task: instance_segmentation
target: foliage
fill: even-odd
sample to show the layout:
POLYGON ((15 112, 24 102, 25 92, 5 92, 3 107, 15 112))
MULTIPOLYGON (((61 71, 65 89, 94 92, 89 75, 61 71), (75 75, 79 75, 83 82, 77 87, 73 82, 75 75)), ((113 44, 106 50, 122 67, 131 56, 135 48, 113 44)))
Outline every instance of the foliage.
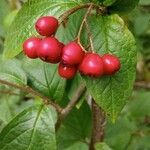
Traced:
MULTIPOLYGON (((105 143, 98 143, 94 146, 96 150, 124 150, 150 149, 149 138, 149 120, 150 112, 149 92, 145 91, 134 91, 130 100, 121 113, 121 111, 124 106, 131 95, 135 77, 136 54, 135 37, 138 44, 138 52, 143 58, 145 64, 144 68, 148 69, 150 57, 149 51, 150 47, 149 41, 150 35, 149 26, 149 0, 140 0, 140 6, 127 16, 126 14, 135 8, 138 4, 138 0, 129 0, 131 1, 119 0, 64 0, 30 0, 17 3, 17 7, 10 8, 8 3, 4 0, 0 1, 0 18, 2 21, 0 24, 0 53, 3 53, 0 58, 0 79, 16 85, 22 88, 28 88, 37 92, 62 106, 66 106, 68 102, 74 98, 74 93, 81 84, 87 86, 87 91, 80 96, 78 105, 65 118, 56 132, 55 125, 58 120, 59 116, 57 116, 56 111, 52 106, 46 105, 49 102, 43 100, 37 95, 31 95, 34 93, 27 93, 11 87, 7 85, 0 85, 0 117, 0 149, 6 149, 11 150, 14 146, 18 149, 28 149, 32 150, 36 149, 45 150, 49 149, 54 150, 77 150, 79 149, 88 150, 90 142, 92 126, 92 112, 90 107, 85 100, 89 98, 89 93, 93 97, 96 103, 106 112, 109 117, 106 129, 105 143), (52 15, 58 18, 65 12, 73 8, 90 2, 107 7, 108 14, 96 15, 94 10, 88 18, 88 22, 92 35, 95 51, 102 55, 109 52, 115 54, 121 59, 122 69, 115 75, 111 77, 105 76, 99 79, 94 79, 78 75, 72 80, 68 81, 59 77, 56 69, 58 65, 51 65, 42 63, 38 60, 30 60, 25 58, 22 54, 22 42, 31 35, 37 35, 34 28, 34 24, 37 18, 44 15, 52 15), (3 41, 6 37, 4 49, 3 51, 3 41), (110 120, 117 121, 114 125, 110 120), (129 28, 134 33, 134 37, 129 30, 129 28), (124 14, 121 18, 118 14, 124 14), (5 36, 5 30, 7 30, 7 35, 5 36), (11 61, 6 59, 11 57, 11 61)), ((66 43, 71 40, 75 39, 86 11, 87 10, 83 9, 76 12, 70 16, 60 27, 56 35, 60 41, 66 43)), ((89 39, 86 31, 84 28, 81 35, 81 41, 84 47, 88 47, 89 39)), ((141 78, 148 80, 147 73, 141 78)))

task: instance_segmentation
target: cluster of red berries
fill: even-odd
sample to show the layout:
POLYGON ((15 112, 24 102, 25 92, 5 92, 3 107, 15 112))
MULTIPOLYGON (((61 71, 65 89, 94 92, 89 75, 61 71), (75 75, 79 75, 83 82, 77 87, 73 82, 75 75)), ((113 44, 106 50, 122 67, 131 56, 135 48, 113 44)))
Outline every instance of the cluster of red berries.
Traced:
POLYGON ((110 54, 106 54, 102 57, 96 53, 90 52, 85 53, 79 44, 74 41, 69 43, 65 45, 56 39, 54 36, 59 26, 58 21, 55 17, 50 16, 46 16, 38 19, 35 25, 35 27, 37 31, 41 36, 45 36, 44 38, 32 37, 28 39, 24 42, 23 47, 24 52, 28 57, 33 59, 38 58, 46 62, 56 64, 56 63, 60 63, 58 68, 58 72, 60 76, 64 78, 69 79, 73 78, 77 72, 77 70, 79 70, 81 74, 93 77, 99 77, 105 74, 107 75, 111 75, 117 72, 120 68, 120 60, 115 56, 110 54))

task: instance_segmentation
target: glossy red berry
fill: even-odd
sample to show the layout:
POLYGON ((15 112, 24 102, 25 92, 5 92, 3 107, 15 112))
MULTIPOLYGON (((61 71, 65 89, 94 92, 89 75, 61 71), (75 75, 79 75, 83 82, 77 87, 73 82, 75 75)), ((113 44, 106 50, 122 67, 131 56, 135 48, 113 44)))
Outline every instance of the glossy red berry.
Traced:
POLYGON ((23 50, 26 56, 27 54, 28 57, 33 59, 38 58, 38 54, 37 53, 41 40, 40 38, 33 37, 28 39, 23 43, 23 50))
POLYGON ((79 69, 82 74, 87 75, 93 77, 99 77, 103 75, 104 71, 103 65, 103 61, 101 57, 102 56, 97 55, 99 54, 93 53, 87 53, 84 57, 82 62, 79 67, 79 69))
POLYGON ((60 44, 58 40, 56 38, 52 37, 46 37, 48 38, 44 38, 41 42, 39 47, 38 54, 39 58, 43 60, 44 61, 51 63, 57 63, 59 62, 61 58, 61 54, 62 50, 59 44, 60 44))
POLYGON ((84 56, 84 52, 80 46, 80 45, 75 42, 71 42, 67 44, 63 49, 62 56, 62 60, 64 64, 69 65, 79 65, 77 64, 81 63, 82 60, 84 56))
POLYGON ((65 66, 65 65, 60 63, 58 68, 58 72, 61 77, 68 79, 72 79, 75 75, 77 71, 77 68, 74 66, 65 66))
POLYGON ((117 70, 118 72, 121 66, 119 58, 114 55, 109 54, 105 54, 102 58, 103 59, 104 67, 104 71, 106 75, 111 75, 117 72, 117 70))
POLYGON ((36 29, 39 34, 43 36, 50 36, 55 33, 58 27, 58 21, 55 17, 51 16, 45 16, 40 18, 39 18, 36 23, 35 26, 36 29))

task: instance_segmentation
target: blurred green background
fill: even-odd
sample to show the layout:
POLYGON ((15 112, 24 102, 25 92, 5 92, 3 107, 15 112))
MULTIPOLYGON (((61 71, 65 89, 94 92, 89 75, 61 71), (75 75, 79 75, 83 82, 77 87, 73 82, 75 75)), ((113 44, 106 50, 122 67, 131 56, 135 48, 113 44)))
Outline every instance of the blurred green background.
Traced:
MULTIPOLYGON (((137 8, 129 14, 123 17, 130 30, 131 30, 135 37, 137 42, 138 57, 137 68, 137 76, 133 93, 131 99, 123 110, 116 124, 112 124, 109 120, 107 123, 106 128, 106 132, 105 141, 112 149, 117 150, 150 150, 150 0, 141 0, 137 8)), ((12 90, 0 86, 0 130, 11 120, 14 115, 35 103, 39 103, 38 99, 33 101, 29 94, 27 97, 24 93, 14 89, 12 90)), ((20 9, 25 0, 0 0, 0 62, 2 62, 2 58, 3 48, 6 33, 19 9, 20 9)), ((7 61, 6 66, 7 67, 13 61, 7 61)))

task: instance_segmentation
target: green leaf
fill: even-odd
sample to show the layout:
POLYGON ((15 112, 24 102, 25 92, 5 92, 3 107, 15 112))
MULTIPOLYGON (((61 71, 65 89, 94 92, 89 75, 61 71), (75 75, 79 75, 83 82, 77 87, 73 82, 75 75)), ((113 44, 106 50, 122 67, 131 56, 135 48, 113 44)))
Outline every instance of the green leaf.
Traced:
POLYGON ((15 10, 11 12, 5 17, 4 22, 4 26, 6 30, 8 30, 12 23, 18 12, 18 10, 15 10))
POLYGON ((6 0, 0 0, 0 21, 1 19, 0 24, 0 36, 4 36, 5 33, 3 23, 5 17, 8 13, 9 12, 9 8, 7 3, 6 0))
POLYGON ((129 119, 127 115, 125 116, 122 114, 116 122, 115 124, 109 121, 107 124, 106 130, 104 131, 106 131, 105 142, 110 144, 108 145, 113 148, 115 150, 122 150, 126 149, 126 145, 128 145, 130 141, 130 137, 131 138, 133 133, 135 133, 137 129, 135 123, 131 120, 129 119))
POLYGON ((91 111, 88 105, 89 104, 84 103, 80 108, 81 109, 73 109, 73 110, 67 117, 64 121, 62 125, 58 131, 57 136, 57 138, 58 150, 76 150, 80 149, 84 150, 88 150, 88 145, 85 143, 88 143, 90 141, 91 127, 92 120, 91 111), (81 147, 83 148, 78 148, 81 147))
POLYGON ((25 59, 24 62, 23 68, 24 68, 28 75, 28 79, 29 81, 28 85, 32 87, 34 89, 40 92, 49 97, 53 100, 60 102, 64 97, 66 85, 66 80, 62 78, 59 76, 57 71, 58 67, 57 65, 48 64, 48 63, 41 62, 41 60, 37 60, 25 59))
POLYGON ((113 150, 105 143, 97 143, 95 146, 95 150, 113 150))
POLYGON ((33 150, 46 150, 50 149, 52 150, 56 150, 56 146, 55 129, 55 125, 57 116, 55 111, 54 108, 46 106, 41 105, 37 105, 39 106, 29 108, 21 113, 16 117, 4 128, 0 134, 0 149, 3 150, 11 150, 15 148, 17 150, 24 150, 28 149, 33 150))
POLYGON ((46 86, 48 87, 50 97, 56 101, 59 102, 64 98, 66 83, 66 79, 62 78, 58 75, 58 65, 53 65, 49 66, 48 64, 44 64, 44 68, 43 69, 46 82, 46 86))
POLYGON ((25 39, 32 35, 37 35, 36 31, 35 33, 34 25, 38 17, 46 15, 51 15, 57 17, 57 18, 62 14, 69 9, 70 9, 83 3, 85 1, 83 0, 59 0, 42 0, 44 1, 38 0, 28 0, 21 9, 13 22, 11 27, 9 31, 8 32, 6 40, 5 45, 4 57, 9 58, 15 57, 17 55, 22 51, 22 44, 25 39))
POLYGON ((15 114, 16 106, 17 101, 18 103, 18 98, 20 97, 7 95, 6 94, 4 95, 1 94, 0 99, 0 132, 1 130, 12 118, 15 114))
POLYGON ((128 111, 130 112, 130 116, 131 116, 135 119, 145 118, 145 116, 150 116, 150 102, 149 98, 150 96, 150 92, 146 91, 135 91, 133 96, 133 100, 131 102, 130 100, 130 105, 128 107, 128 111))
POLYGON ((21 66, 21 62, 16 59, 11 59, 13 60, 1 61, 0 64, 1 67, 0 72, 0 79, 3 80, 13 83, 21 85, 26 85, 27 83, 27 79, 26 75, 21 66))
MULTIPOLYGON (((98 79, 89 78, 87 77, 82 77, 85 79, 88 90, 99 106, 103 108, 103 109, 112 119, 114 121, 130 96, 132 91, 133 85, 135 79, 136 65, 136 50, 135 41, 133 36, 126 26, 123 20, 117 15, 112 15, 108 16, 100 16, 96 17, 92 16, 88 21, 93 38, 94 47, 97 52, 101 55, 106 53, 110 53, 114 54, 120 58, 121 62, 121 70, 116 74, 112 76, 105 76, 98 79)), ((84 12, 80 12, 76 13, 70 17, 67 24, 67 28, 60 29, 56 35, 66 42, 75 39, 78 30, 81 23, 84 12)), ((88 44, 87 36, 83 30, 83 34, 81 36, 81 41, 86 48, 88 44)))
POLYGON ((132 11, 138 4, 139 0, 118 0, 114 3, 113 2, 113 6, 112 4, 108 9, 112 12, 117 13, 126 13, 132 11))
MULTIPOLYGON (((60 26, 56 35, 57 38, 59 38, 59 40, 64 42, 66 44, 71 41, 73 41, 76 37, 78 33, 79 29, 80 26, 84 16, 86 12, 85 10, 80 10, 76 12, 69 17, 66 25, 67 25, 66 29, 64 26, 60 26)), ((81 35, 82 37, 81 39, 84 44, 88 44, 87 42, 86 33, 84 36, 83 34, 81 35)))
POLYGON ((103 109, 112 119, 114 121, 130 96, 131 94, 134 81, 135 77, 136 63, 136 50, 135 41, 133 36, 127 28, 122 19, 117 15, 112 15, 110 16, 103 16, 95 18, 90 19, 91 33, 93 34, 93 38, 95 49, 100 55, 102 55, 106 53, 111 53, 115 55, 120 58, 121 64, 121 70, 117 73, 115 75, 109 76, 104 76, 100 78, 96 79, 82 76, 86 80, 87 88, 98 105, 103 108, 103 109))
POLYGON ((41 100, 40 100, 37 98, 35 98, 31 99, 31 98, 26 101, 25 98, 25 97, 24 93, 20 93, 20 91, 15 89, 10 88, 6 88, 2 86, 0 86, 0 94, 1 92, 0 97, 0 132, 14 117, 14 116, 18 114, 24 110, 34 105, 41 104, 41 100))
POLYGON ((149 131, 147 131, 147 133, 145 135, 141 136, 135 136, 135 137, 131 139, 131 142, 129 146, 128 144, 128 150, 149 150, 150 148, 149 138, 150 139, 149 131))
POLYGON ((138 13, 134 21, 134 28, 135 32, 137 35, 141 35, 145 33, 148 28, 149 30, 150 24, 150 20, 149 22, 150 16, 149 18, 150 14, 145 13, 141 14, 143 13, 139 14, 138 13), (141 25, 142 23, 142 27, 141 25))

